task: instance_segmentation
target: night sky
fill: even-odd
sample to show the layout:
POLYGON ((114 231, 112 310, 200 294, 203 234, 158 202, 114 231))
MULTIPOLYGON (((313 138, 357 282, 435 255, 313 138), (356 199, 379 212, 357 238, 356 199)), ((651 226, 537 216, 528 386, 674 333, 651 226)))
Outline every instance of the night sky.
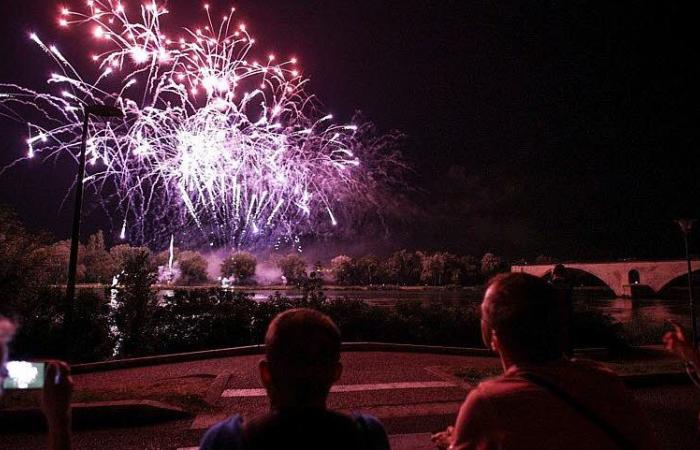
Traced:
MULTIPOLYGON (((399 129, 408 136, 403 151, 416 170, 410 181, 414 213, 391 233, 391 245, 477 254, 490 251, 512 258, 548 255, 566 260, 681 256, 683 239, 671 219, 685 215, 700 217, 700 192, 697 100, 698 50, 696 15, 678 2, 614 2, 564 1, 379 1, 243 0, 232 3, 255 37, 260 52, 297 56, 311 83, 309 89, 342 122, 359 109, 382 130, 399 129)), ((28 41, 28 32, 36 30, 47 43, 56 42, 72 62, 87 61, 87 32, 58 29, 56 18, 60 2, 37 0, 23 1, 11 0, 0 5, 2 29, 0 81, 40 87, 52 68, 40 50, 28 41)), ((30 227, 50 230, 59 238, 68 236, 71 207, 62 204, 76 167, 66 162, 43 164, 34 161, 15 166, 0 177, 0 201, 13 207, 30 227)), ((25 127, 1 121, 0 167, 24 154, 25 127)), ((170 24, 192 25, 201 12, 201 1, 170 0, 170 24)), ((84 234, 108 225, 94 198, 86 198, 84 234)), ((212 11, 228 9, 230 2, 211 1, 212 11)))

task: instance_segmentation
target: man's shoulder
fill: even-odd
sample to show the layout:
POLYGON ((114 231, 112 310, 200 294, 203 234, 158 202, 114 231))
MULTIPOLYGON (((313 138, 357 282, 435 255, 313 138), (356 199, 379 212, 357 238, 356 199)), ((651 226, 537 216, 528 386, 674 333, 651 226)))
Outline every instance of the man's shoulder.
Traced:
POLYGON ((521 390, 529 390, 537 388, 522 375, 528 372, 534 372, 554 381, 560 380, 565 383, 575 383, 580 382, 585 384, 598 383, 619 383, 619 379, 616 373, 601 363, 585 359, 573 359, 563 363, 529 367, 513 367, 499 376, 482 381, 472 392, 475 398, 484 397, 497 397, 501 395, 508 395, 521 390))
MULTIPOLYGON (((280 421, 287 422, 276 414, 266 414, 252 418, 244 423, 242 416, 234 415, 212 426, 205 434, 200 444, 200 450, 215 450, 222 449, 239 450, 244 448, 246 437, 250 438, 258 434, 262 431, 269 431, 270 426, 275 427, 280 421)), ((331 419, 331 423, 324 423, 334 429, 340 424, 342 429, 359 429, 368 448, 380 450, 389 450, 388 440, 385 430, 381 422, 375 417, 369 414, 355 413, 349 415, 334 411, 327 410, 322 413, 326 419, 331 419)), ((321 417, 314 417, 317 412, 313 414, 304 414, 295 419, 315 421, 321 417)), ((320 422, 326 422, 322 418, 320 422)))
POLYGON ((241 415, 234 415, 215 424, 207 430, 200 443, 200 450, 213 450, 222 449, 237 450, 242 449, 243 443, 243 420, 241 415))

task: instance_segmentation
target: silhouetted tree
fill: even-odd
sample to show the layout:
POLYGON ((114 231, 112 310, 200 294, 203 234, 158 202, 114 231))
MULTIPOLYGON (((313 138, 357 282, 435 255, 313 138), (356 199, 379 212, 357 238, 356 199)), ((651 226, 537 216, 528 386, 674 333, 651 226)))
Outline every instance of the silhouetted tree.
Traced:
POLYGON ((281 270, 282 274, 286 279, 288 283, 297 284, 303 282, 306 277, 306 262, 299 256, 293 253, 278 259, 277 264, 278 268, 281 270))
POLYGON ((46 252, 47 248, 43 245, 47 241, 46 236, 29 233, 21 222, 11 210, 0 207, 0 313, 7 315, 22 314, 22 310, 29 302, 36 301, 38 291, 47 280, 46 273, 47 269, 46 252))
POLYGON ((447 254, 443 252, 438 252, 431 255, 421 254, 421 282, 428 283, 434 285, 442 285, 447 263, 447 254))
POLYGON ((209 279, 207 270, 208 266, 206 259, 198 252, 194 251, 181 251, 178 256, 177 261, 180 272, 178 283, 185 285, 190 285, 206 283, 209 279))
POLYGON ((157 278, 156 269, 148 251, 142 250, 137 250, 133 252, 125 252, 120 277, 120 288, 115 297, 115 305, 113 313, 114 322, 120 333, 119 352, 121 356, 130 356, 148 353, 149 347, 152 343, 152 319, 157 303, 157 297, 152 287, 157 278))
POLYGON ((367 255, 356 260, 355 267, 358 280, 357 281, 358 284, 369 285, 377 284, 383 282, 385 277, 384 271, 384 267, 379 259, 372 255, 367 255))
POLYGON ((117 269, 115 261, 111 254, 107 251, 102 230, 90 236, 87 243, 84 248, 83 264, 85 268, 85 281, 96 283, 111 283, 113 276, 116 275, 117 269))
POLYGON ((404 285, 417 284, 420 278, 421 268, 421 263, 420 258, 415 252, 411 252, 404 249, 393 253, 387 260, 386 264, 389 278, 395 283, 404 285))
POLYGON ((144 252, 148 255, 150 263, 157 267, 154 260, 151 259, 151 251, 146 247, 136 247, 125 244, 121 244, 112 247, 110 250, 110 254, 114 260, 115 266, 117 269, 116 274, 119 274, 122 270, 127 260, 133 256, 144 252))
POLYGON ((493 275, 499 271, 503 263, 502 259, 492 253, 487 253, 482 257, 481 264, 481 272, 484 276, 488 277, 493 275))
POLYGON ((221 265, 221 274, 225 277, 234 277, 238 283, 244 283, 250 280, 255 274, 257 263, 255 256, 247 252, 242 251, 232 253, 229 257, 224 260, 221 265))
POLYGON ((347 285, 354 284, 354 260, 350 257, 346 255, 341 255, 334 257, 331 261, 331 269, 336 284, 341 285, 347 285))

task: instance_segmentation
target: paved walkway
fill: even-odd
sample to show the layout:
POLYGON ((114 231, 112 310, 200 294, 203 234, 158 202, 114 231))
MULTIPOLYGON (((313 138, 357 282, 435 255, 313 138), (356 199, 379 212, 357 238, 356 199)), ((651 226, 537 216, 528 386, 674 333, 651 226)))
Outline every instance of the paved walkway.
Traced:
MULTIPOLYGON (((343 354, 344 372, 329 399, 330 407, 345 411, 364 411, 379 417, 387 428, 394 449, 430 449, 429 433, 443 429, 453 422, 456 413, 467 392, 467 386, 460 380, 450 377, 444 368, 452 366, 498 369, 500 363, 495 358, 406 353, 368 352, 352 352, 343 354)), ((193 420, 184 420, 153 426, 79 431, 75 433, 75 449, 89 449, 111 447, 117 449, 170 449, 195 447, 206 427, 231 414, 240 413, 249 416, 265 412, 269 406, 257 376, 257 366, 260 356, 243 356, 79 375, 75 377, 76 389, 124 389, 150 382, 171 383, 193 376, 209 376, 213 381, 208 396, 215 405, 215 413, 200 414, 193 420)), ((668 449, 692 448, 697 414, 700 409, 700 392, 690 385, 635 389, 634 394, 654 422, 655 429, 668 449)), ((0 438, 0 448, 43 448, 43 436, 29 434, 10 434, 0 438)))

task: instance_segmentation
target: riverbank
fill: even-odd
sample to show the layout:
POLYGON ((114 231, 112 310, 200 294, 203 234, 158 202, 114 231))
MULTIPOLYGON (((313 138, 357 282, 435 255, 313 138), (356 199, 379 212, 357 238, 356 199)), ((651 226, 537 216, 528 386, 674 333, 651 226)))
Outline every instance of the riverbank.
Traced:
MULTIPOLYGON (((419 285, 343 285, 325 284, 321 286, 321 290, 326 291, 403 291, 407 292, 426 291, 483 291, 484 289, 482 285, 472 286, 465 286, 449 285, 441 286, 419 285)), ((300 291, 299 287, 295 285, 276 284, 270 285, 247 285, 231 286, 224 288, 218 283, 208 283, 210 284, 187 285, 169 285, 157 284, 153 285, 153 290, 195 290, 224 289, 232 291, 248 292, 265 291, 273 292, 278 291, 300 291)), ((95 283, 82 283, 76 285, 76 290, 85 289, 107 289, 112 288, 112 285, 95 283)), ((66 285, 54 285, 53 287, 64 289, 66 285)))

